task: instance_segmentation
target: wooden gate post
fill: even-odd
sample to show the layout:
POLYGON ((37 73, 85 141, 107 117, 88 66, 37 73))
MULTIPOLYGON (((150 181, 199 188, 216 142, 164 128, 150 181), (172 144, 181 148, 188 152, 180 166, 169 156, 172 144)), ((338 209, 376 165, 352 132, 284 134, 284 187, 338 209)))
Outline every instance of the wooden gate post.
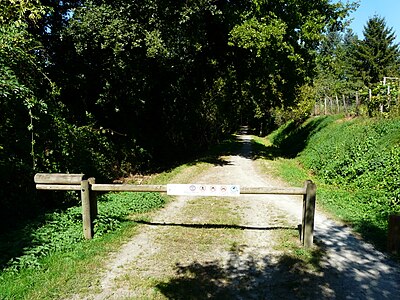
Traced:
POLYGON ((88 179, 89 183, 90 195, 90 204, 91 214, 92 224, 95 219, 96 219, 98 214, 97 199, 97 192, 93 191, 92 186, 93 185, 95 184, 95 179, 96 178, 92 177, 88 179))
POLYGON ((81 193, 82 209, 83 231, 85 239, 92 239, 93 237, 93 225, 91 213, 92 212, 90 202, 90 189, 89 180, 85 179, 84 178, 81 182, 81 193))
MULTIPOLYGON (((301 239, 303 246, 304 244, 304 239, 305 221, 306 203, 306 194, 304 194, 303 197, 303 202, 302 219, 301 229, 300 238, 301 239)), ((304 189, 307 190, 308 183, 312 181, 308 180, 306 181, 305 182, 304 189)))
POLYGON ((306 248, 311 248, 313 243, 314 221, 315 213, 316 191, 316 186, 313 182, 309 180, 305 182, 306 193, 303 198, 303 210, 302 227, 302 231, 301 236, 303 244, 306 248))
POLYGON ((91 184, 94 184, 94 178, 87 180, 87 177, 83 174, 71 174, 37 173, 34 178, 36 185, 36 189, 41 190, 60 190, 69 191, 67 190, 81 191, 82 213, 83 227, 83 231, 85 239, 91 239, 93 236, 93 221, 97 214, 97 204, 95 194, 91 192, 91 184))
POLYGON ((391 215, 389 216, 388 229, 388 251, 393 254, 400 254, 400 215, 391 215))

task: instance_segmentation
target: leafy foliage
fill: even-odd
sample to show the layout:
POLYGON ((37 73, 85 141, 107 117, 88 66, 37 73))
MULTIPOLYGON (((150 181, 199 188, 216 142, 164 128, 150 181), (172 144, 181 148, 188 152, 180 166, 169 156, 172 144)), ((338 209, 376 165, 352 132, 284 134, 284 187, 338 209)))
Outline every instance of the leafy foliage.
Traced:
POLYGON ((238 71, 243 94, 248 106, 252 108, 253 118, 257 121, 269 125, 274 118, 287 120, 294 116, 298 119, 304 118, 303 112, 308 110, 310 101, 297 103, 298 99, 312 98, 312 92, 309 96, 304 93, 315 74, 315 60, 318 46, 324 38, 324 33, 328 30, 336 31, 343 26, 342 20, 351 7, 339 4, 333 5, 326 1, 315 1, 305 4, 298 1, 254 1, 241 15, 241 21, 236 24, 230 32, 229 44, 240 49, 244 63, 238 71), (281 113, 289 110, 289 114, 281 113))
POLYGON ((23 26, 27 22, 36 22, 48 11, 45 6, 41 5, 40 1, 36 0, 27 0, 23 1, 11 0, 5 0, 0 3, 1 14, 0 17, 0 24, 12 24, 18 26, 23 26))
MULTIPOLYGON (((1 256, 0 265, 7 271, 16 272, 22 268, 39 268, 41 259, 52 252, 67 251, 76 247, 76 243, 81 243, 84 241, 82 233, 82 218, 80 206, 74 206, 62 211, 54 212, 46 215, 43 220, 40 220, 35 223, 31 223, 21 230, 10 234, 10 236, 3 236, 1 240, 7 240, 7 243, 2 243, 0 249, 1 256), (9 257, 12 258, 7 261, 3 260, 9 257), (14 240, 9 237, 14 235, 14 240)), ((94 226, 95 234, 95 238, 99 238, 106 233, 118 230, 127 219, 128 215, 147 212, 153 209, 158 208, 164 205, 165 199, 158 194, 152 193, 120 193, 116 194, 107 194, 100 197, 98 205, 99 213, 94 226)))
POLYGON ((378 122, 371 121, 361 125, 357 121, 336 123, 331 123, 326 130, 321 131, 314 135, 308 140, 308 145, 313 145, 317 150, 306 152, 301 156, 302 162, 328 183, 336 185, 346 184, 356 188, 379 191, 383 193, 388 197, 386 208, 395 209, 399 200, 398 184, 397 179, 399 174, 399 146, 400 138, 399 131, 400 125, 398 120, 392 120, 382 121, 378 122))
POLYGON ((41 51, 41 45, 27 30, 26 26, 18 25, 12 24, 0 24, 0 113, 2 117, 0 121, 0 184, 6 188, 1 189, 0 194, 2 209, 0 213, 2 225, 6 224, 11 211, 18 211, 14 215, 18 220, 18 214, 26 215, 29 210, 35 210, 35 200, 31 198, 24 199, 23 195, 31 194, 31 188, 28 183, 32 181, 33 171, 37 167, 38 157, 35 147, 39 134, 38 129, 43 128, 41 133, 45 134, 48 124, 45 120, 49 109, 47 102, 57 93, 53 84, 43 71, 41 62, 37 54, 41 51), (37 128, 38 122, 43 116, 43 122, 37 128))
POLYGON ((364 96, 366 109, 369 117, 373 117, 378 116, 384 117, 399 116, 399 88, 400 88, 396 81, 381 82, 372 86, 365 88, 360 91, 360 95, 364 96))
POLYGON ((99 213, 98 217, 95 221, 95 229, 96 236, 100 236, 106 233, 114 230, 120 227, 122 222, 127 215, 137 213, 144 213, 156 208, 162 207, 165 203, 165 199, 157 193, 130 193, 126 192, 124 193, 115 193, 107 194, 107 196, 101 198, 99 204, 99 213))

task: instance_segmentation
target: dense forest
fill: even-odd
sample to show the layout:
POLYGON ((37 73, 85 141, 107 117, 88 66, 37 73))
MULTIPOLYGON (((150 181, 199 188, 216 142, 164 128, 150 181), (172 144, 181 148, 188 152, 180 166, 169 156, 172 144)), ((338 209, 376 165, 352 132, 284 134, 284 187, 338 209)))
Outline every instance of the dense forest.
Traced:
MULTIPOLYGON (((56 207, 68 206, 74 199, 34 197, 33 175, 37 172, 59 172, 84 173, 102 180, 109 180, 132 173, 156 171, 186 159, 216 143, 245 123, 263 134, 288 120, 303 120, 309 116, 318 97, 348 91, 372 89, 375 93, 365 105, 367 114, 373 117, 387 92, 381 81, 383 77, 396 78, 399 72, 399 51, 394 32, 380 16, 373 16, 365 26, 364 39, 360 39, 346 27, 349 11, 356 9, 356 4, 334 3, 328 0, 306 1, 302 0, 190 1, 149 0, 141 1, 91 1, 5 0, 0 5, 0 185, 0 229, 15 225, 22 219, 56 207)), ((385 113, 398 115, 398 105, 385 107, 385 113)), ((397 99, 397 82, 392 80, 391 93, 393 99, 397 99)))

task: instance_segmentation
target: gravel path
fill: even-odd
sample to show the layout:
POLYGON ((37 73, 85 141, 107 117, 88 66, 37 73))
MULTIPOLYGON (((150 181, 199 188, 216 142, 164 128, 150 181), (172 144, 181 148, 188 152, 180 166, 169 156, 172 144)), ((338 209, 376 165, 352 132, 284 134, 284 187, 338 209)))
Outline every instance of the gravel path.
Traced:
MULTIPOLYGON (((296 233, 297 225, 301 223, 302 202, 300 197, 278 196, 242 196, 237 198, 200 200, 178 197, 150 221, 141 227, 138 235, 111 257, 106 267, 107 272, 101 277, 97 285, 98 294, 94 292, 85 299, 400 299, 400 267, 371 246, 356 238, 348 228, 338 224, 317 212, 315 223, 315 238, 317 245, 313 255, 319 255, 315 268, 310 268, 294 256, 275 246, 277 242, 276 236, 282 231, 296 233), (209 219, 216 212, 227 208, 226 219, 209 219), (227 219, 238 220, 239 224, 233 224, 227 219)), ((223 163, 198 176, 195 183, 236 184, 243 186, 278 186, 283 183, 258 172, 255 163, 249 157, 251 150, 250 136, 242 135, 242 150, 237 156, 223 157, 223 163)), ((77 296, 71 298, 82 299, 77 296)))

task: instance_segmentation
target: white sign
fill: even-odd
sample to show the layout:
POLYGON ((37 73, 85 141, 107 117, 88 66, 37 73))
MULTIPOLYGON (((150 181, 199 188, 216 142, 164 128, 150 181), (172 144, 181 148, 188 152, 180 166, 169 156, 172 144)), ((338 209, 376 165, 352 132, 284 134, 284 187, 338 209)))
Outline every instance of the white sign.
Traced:
POLYGON ((170 195, 201 196, 240 196, 240 185, 217 185, 195 184, 167 184, 167 194, 170 195))

